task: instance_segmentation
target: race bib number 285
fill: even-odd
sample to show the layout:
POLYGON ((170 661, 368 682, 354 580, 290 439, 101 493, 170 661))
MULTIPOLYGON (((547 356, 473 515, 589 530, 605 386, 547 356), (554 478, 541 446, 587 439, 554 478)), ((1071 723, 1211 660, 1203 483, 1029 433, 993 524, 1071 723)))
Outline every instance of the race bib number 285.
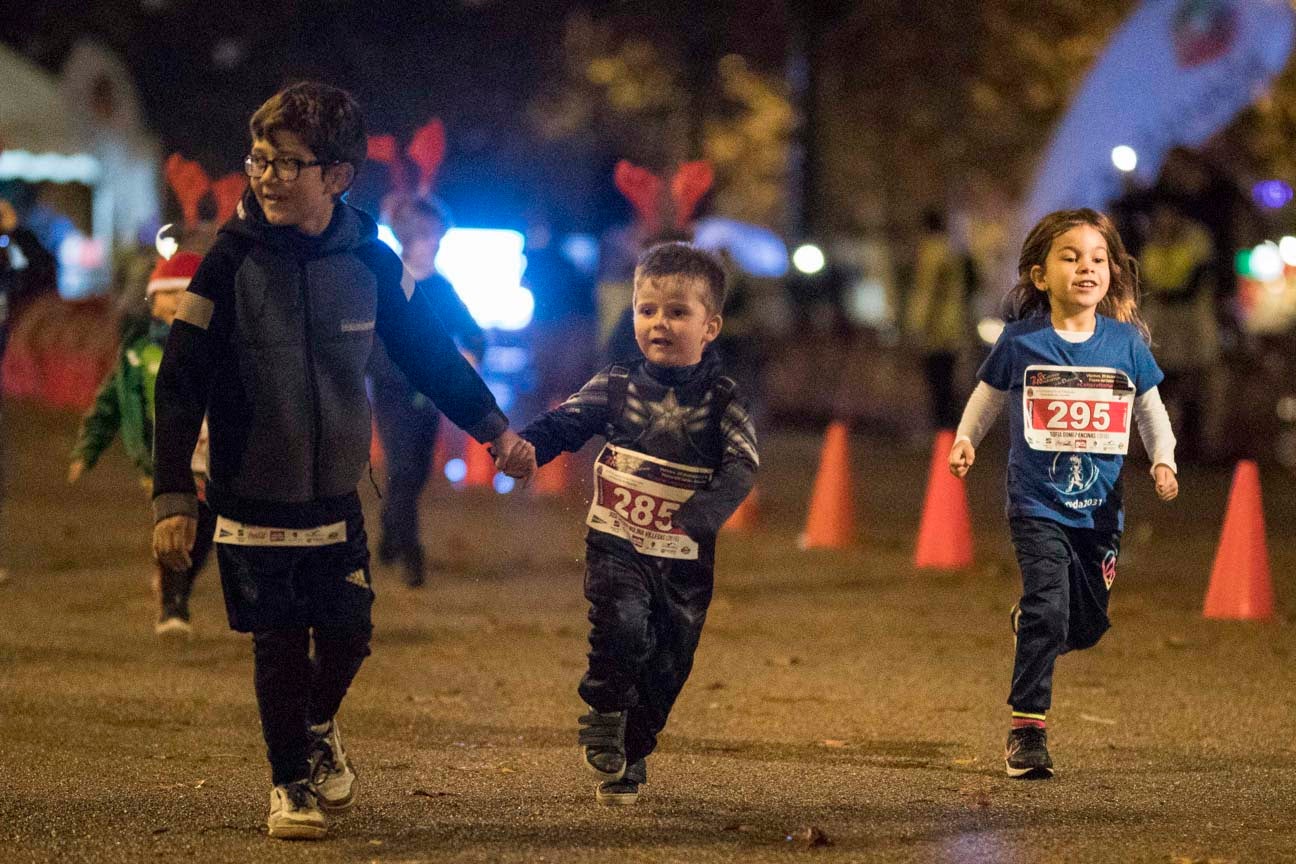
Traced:
POLYGON ((1026 368, 1023 385, 1023 417, 1026 442, 1034 450, 1071 452, 1082 451, 1105 454, 1125 454, 1128 450, 1134 388, 1128 376, 1121 370, 1102 367, 1070 367, 1033 365, 1026 368))
POLYGON ((586 523, 595 530, 626 539, 641 553, 658 557, 695 560, 698 555, 697 543, 673 524, 672 518, 682 504, 709 481, 712 471, 708 469, 674 463, 610 444, 605 446, 595 463, 595 492, 586 523))

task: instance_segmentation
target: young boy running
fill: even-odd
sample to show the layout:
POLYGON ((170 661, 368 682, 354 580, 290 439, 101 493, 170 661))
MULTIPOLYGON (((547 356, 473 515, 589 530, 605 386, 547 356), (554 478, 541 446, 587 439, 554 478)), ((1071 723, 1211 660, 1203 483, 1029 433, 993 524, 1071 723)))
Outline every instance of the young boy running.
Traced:
POLYGON ((689 674, 713 590, 716 533, 751 489, 759 463, 754 429, 733 380, 724 375, 718 355, 706 349, 720 332, 726 287, 723 269, 710 255, 684 243, 666 243, 645 251, 634 274, 634 331, 643 359, 607 368, 557 408, 529 424, 521 435, 535 445, 537 463, 544 464, 563 451, 575 451, 596 434, 608 440, 595 463, 596 487, 588 517, 586 595, 590 603, 589 664, 578 691, 590 710, 580 718, 584 764, 602 780, 595 797, 604 805, 633 804, 647 778, 646 761, 689 674))

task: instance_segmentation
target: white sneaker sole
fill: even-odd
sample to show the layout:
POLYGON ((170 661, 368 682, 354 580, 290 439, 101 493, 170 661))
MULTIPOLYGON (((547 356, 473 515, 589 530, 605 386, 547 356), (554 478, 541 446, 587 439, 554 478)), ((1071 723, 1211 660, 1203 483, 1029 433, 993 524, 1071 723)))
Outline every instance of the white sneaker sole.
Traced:
POLYGON ((268 836, 274 839, 285 840, 317 840, 323 838, 327 833, 327 826, 323 825, 304 823, 287 823, 274 826, 268 826, 268 836))
POLYGON ((326 799, 317 788, 316 792, 317 802, 321 810, 331 813, 339 813, 349 810, 355 803, 356 799, 355 786, 344 800, 326 799))
POLYGON ((631 806, 636 804, 639 794, 637 791, 633 793, 607 793, 600 789, 596 790, 596 799, 599 804, 610 807, 631 806))
POLYGON ((1015 779, 1030 780, 1040 780, 1049 779, 1054 776, 1054 770, 1050 768, 1039 767, 1025 768, 1013 768, 1005 759, 1005 769, 1008 777, 1015 779))
POLYGON ((177 618, 171 618, 155 624, 155 634, 165 639, 185 639, 192 638, 193 628, 191 624, 177 618))

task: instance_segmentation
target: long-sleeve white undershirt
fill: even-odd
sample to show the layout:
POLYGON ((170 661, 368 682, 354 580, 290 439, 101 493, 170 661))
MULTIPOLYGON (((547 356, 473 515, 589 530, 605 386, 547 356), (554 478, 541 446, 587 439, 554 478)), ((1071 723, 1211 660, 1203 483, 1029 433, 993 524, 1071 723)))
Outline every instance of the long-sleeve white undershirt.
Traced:
MULTIPOLYGON (((1174 458, 1176 440, 1166 411, 1157 388, 1153 387, 1136 398, 1134 404, 1134 417, 1140 435, 1153 466, 1164 464, 1177 474, 1177 468, 1174 458)), ((1007 402, 1009 392, 996 389, 983 381, 978 383, 966 406, 956 434, 956 440, 968 440, 974 448, 979 446, 1007 402)))

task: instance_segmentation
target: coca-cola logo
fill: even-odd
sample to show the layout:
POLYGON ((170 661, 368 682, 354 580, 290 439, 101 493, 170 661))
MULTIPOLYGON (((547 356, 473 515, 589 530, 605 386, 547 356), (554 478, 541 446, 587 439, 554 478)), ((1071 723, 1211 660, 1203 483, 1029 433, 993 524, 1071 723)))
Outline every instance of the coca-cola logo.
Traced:
POLYGON ((1228 53, 1232 46, 1237 33, 1238 15, 1235 0, 1182 0, 1174 16, 1173 25, 1173 42, 1177 62, 1181 68, 1191 68, 1209 63, 1228 53))

